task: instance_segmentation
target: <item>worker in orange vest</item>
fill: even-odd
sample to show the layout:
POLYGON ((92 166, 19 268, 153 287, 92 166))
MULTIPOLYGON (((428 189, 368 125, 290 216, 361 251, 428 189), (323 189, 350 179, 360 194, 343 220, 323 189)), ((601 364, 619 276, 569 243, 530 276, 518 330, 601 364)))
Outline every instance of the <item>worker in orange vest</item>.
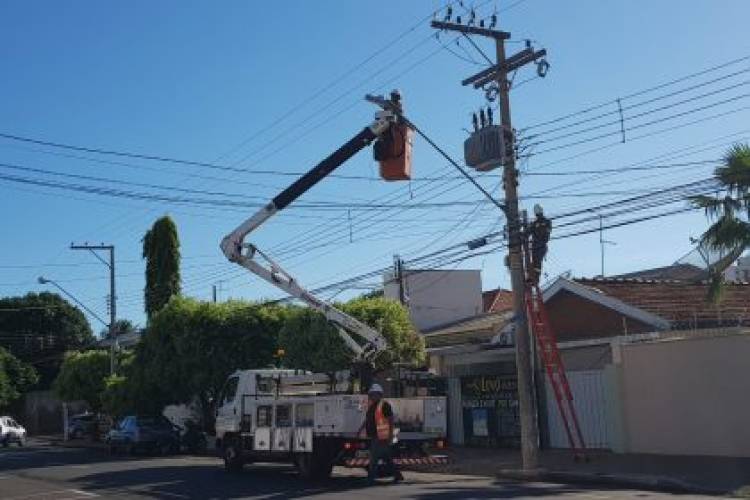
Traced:
POLYGON ((368 481, 373 484, 377 476, 377 466, 379 461, 383 460, 385 466, 392 474, 396 483, 404 479, 393 460, 391 447, 394 436, 394 424, 393 411, 389 403, 383 400, 383 388, 378 384, 373 384, 368 393, 368 406, 365 419, 359 431, 366 431, 367 436, 370 440, 370 459, 368 473, 368 481))

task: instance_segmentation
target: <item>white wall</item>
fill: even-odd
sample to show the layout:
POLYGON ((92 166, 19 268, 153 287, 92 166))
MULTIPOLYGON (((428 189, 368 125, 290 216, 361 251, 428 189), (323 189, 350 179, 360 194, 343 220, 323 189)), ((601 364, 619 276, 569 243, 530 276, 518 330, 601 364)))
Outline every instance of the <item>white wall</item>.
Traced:
MULTIPOLYGON (((472 317, 482 313, 481 274, 479 270, 407 270, 405 276, 406 290, 410 315, 412 322, 418 330, 422 331, 444 324, 472 317)), ((384 296, 398 301, 399 295, 398 285, 393 279, 393 273, 384 276, 384 296)))
POLYGON ((626 452, 686 455, 704 455, 750 457, 750 400, 748 396, 750 385, 750 335, 725 335, 720 336, 628 344, 622 346, 620 373, 625 448, 626 452))

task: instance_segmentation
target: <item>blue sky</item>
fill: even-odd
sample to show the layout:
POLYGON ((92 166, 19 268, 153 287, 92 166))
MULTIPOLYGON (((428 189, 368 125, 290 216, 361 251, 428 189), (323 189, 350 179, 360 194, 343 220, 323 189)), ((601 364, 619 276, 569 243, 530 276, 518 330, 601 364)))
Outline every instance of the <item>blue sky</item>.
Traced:
MULTIPOLYGON (((444 33, 436 41, 426 18, 444 3, 427 1, 365 3, 336 1, 263 3, 257 2, 99 2, 5 1, 0 6, 0 132, 64 143, 232 165, 250 172, 242 173, 81 153, 0 139, 0 163, 68 174, 104 177, 108 183, 73 180, 0 166, 0 175, 204 199, 174 189, 222 192, 222 198, 254 204, 270 198, 293 178, 250 171, 296 172, 307 169, 370 122, 374 108, 362 100, 363 94, 401 88, 409 116, 453 155, 460 159, 470 112, 485 103, 481 92, 459 86, 461 79, 483 68, 482 57, 465 41, 444 33), (123 182, 162 186, 166 189, 126 186, 123 182)), ((497 9, 501 26, 513 35, 508 52, 519 50, 527 37, 548 50, 549 75, 517 85, 535 74, 532 66, 518 73, 512 96, 513 125, 521 129, 604 102, 603 112, 617 110, 613 100, 750 54, 750 40, 745 34, 750 5, 742 0, 580 2, 508 1, 464 1, 485 17, 497 9)), ((117 250, 119 316, 143 324, 141 237, 156 217, 167 213, 176 219, 182 240, 184 291, 189 295, 208 300, 212 284, 220 283, 220 298, 267 298, 281 295, 225 261, 217 246, 222 236, 253 211, 117 198, 0 180, 3 244, 0 250, 0 296, 43 290, 35 281, 40 274, 55 280, 104 317, 108 270, 91 255, 67 249, 70 242, 114 243, 117 250)), ((322 210, 294 206, 259 230, 252 240, 278 258, 300 281, 314 287, 389 265, 395 252, 407 259, 501 228, 501 217, 469 184, 455 178, 444 161, 424 141, 416 140, 412 186, 368 180, 328 179, 299 201, 336 203, 322 210), (371 202, 398 204, 387 210, 347 209, 346 205, 371 202), (403 208, 418 203, 474 202, 429 208, 403 208), (443 182, 419 180, 449 174, 443 182)), ((635 164, 692 163, 683 167, 560 177, 523 175, 520 193, 555 195, 541 200, 549 214, 593 206, 643 192, 709 177, 713 164, 700 162, 719 158, 730 142, 750 137, 747 84, 748 59, 683 82, 622 101, 623 106, 640 104, 625 113, 627 142, 612 137, 546 152, 541 144, 521 166, 526 173, 613 169, 635 164), (671 99, 664 95, 696 85, 671 99), (641 119, 628 117, 644 111, 652 111, 641 119)), ((689 236, 698 236, 707 223, 701 213, 690 213, 607 230, 606 274, 668 264, 690 250, 689 236)), ((568 271, 579 277, 600 273, 598 233, 553 242, 547 264, 549 276, 568 271)), ((484 288, 509 285, 499 251, 445 266, 482 269, 484 288)), ((341 174, 376 177, 376 166, 367 150, 342 167, 341 174)), ((675 204, 633 214, 633 218, 685 206, 675 204)), ((559 140, 554 146, 591 137, 594 131, 559 140)), ((495 172, 480 181, 498 193, 495 172)), ((489 55, 495 53, 487 41, 476 40, 489 55)), ((344 289, 338 298, 360 292, 344 289)), ((530 130, 548 132, 555 124, 530 130)), ((543 140, 566 133, 550 131, 543 140)), ((525 199, 525 208, 540 200, 525 199)))

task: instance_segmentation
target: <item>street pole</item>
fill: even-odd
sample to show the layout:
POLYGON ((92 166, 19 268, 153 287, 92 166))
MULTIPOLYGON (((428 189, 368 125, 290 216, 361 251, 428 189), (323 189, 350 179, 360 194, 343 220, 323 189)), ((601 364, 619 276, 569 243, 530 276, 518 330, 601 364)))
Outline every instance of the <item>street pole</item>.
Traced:
MULTIPOLYGON (((523 470, 532 470, 538 468, 538 452, 539 434, 537 424, 533 382, 530 337, 528 329, 525 304, 525 276, 521 245, 521 237, 517 189, 518 183, 518 172, 516 168, 516 157, 514 149, 507 156, 504 166, 503 179, 508 230, 508 256, 513 296, 513 309, 515 320, 515 348, 521 433, 521 448, 523 470)), ((504 40, 496 38, 496 56, 499 69, 497 73, 498 95, 502 128, 507 137, 513 137, 506 60, 504 40)))
POLYGON ((115 359, 118 348, 118 342, 116 330, 116 298, 115 275, 115 249, 114 245, 90 245, 86 244, 82 245, 77 245, 71 244, 70 248, 73 250, 86 250, 91 252, 98 259, 110 269, 110 321, 109 326, 110 348, 110 375, 116 374, 116 363, 115 359), (95 250, 104 250, 109 251, 109 262, 103 259, 95 250))
POLYGON ((116 309, 115 266, 115 249, 114 245, 110 245, 109 251, 110 255, 110 263, 109 267, 110 271, 110 336, 111 343, 110 350, 110 369, 111 375, 115 375, 116 371, 116 362, 115 360, 116 354, 119 349, 116 327, 116 309))
POLYGON ((431 26, 436 29, 459 32, 464 36, 474 35, 494 39, 496 46, 496 64, 463 80, 463 86, 470 85, 490 93, 485 87, 495 81, 500 110, 500 129, 506 148, 503 164, 503 179, 508 235, 508 265, 510 270, 515 324, 515 343, 520 424, 521 428, 521 450, 523 469, 531 473, 538 468, 538 457, 539 435, 537 423, 532 368, 531 337, 528 327, 525 303, 526 282, 523 259, 517 188, 518 184, 518 172, 516 168, 515 140, 511 119, 508 74, 527 64, 542 59, 541 64, 548 65, 543 59, 546 54, 545 50, 534 50, 528 41, 526 48, 507 58, 504 44, 511 34, 494 28, 495 18, 487 29, 481 21, 479 26, 460 23, 460 18, 451 23, 449 13, 443 21, 432 20, 431 26))

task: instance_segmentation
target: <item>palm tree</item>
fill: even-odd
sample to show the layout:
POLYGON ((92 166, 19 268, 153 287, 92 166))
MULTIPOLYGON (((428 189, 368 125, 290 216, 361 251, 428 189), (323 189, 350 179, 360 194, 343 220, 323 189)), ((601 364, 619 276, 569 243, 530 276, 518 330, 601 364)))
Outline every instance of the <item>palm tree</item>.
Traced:
POLYGON ((735 144, 725 154, 722 166, 716 168, 715 176, 721 185, 722 193, 712 197, 703 195, 690 198, 693 205, 704 209, 707 216, 713 222, 700 238, 701 246, 709 251, 719 253, 722 257, 709 267, 710 284, 709 291, 709 299, 714 302, 719 302, 723 288, 723 271, 741 255, 750 245, 750 146, 746 144, 735 144))

